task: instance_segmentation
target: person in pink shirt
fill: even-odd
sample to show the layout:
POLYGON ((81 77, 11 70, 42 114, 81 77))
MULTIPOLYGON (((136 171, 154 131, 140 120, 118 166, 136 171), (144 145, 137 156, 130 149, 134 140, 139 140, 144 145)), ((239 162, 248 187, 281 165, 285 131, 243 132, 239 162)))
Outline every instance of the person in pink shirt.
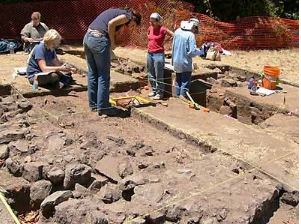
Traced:
POLYGON ((147 95, 150 97, 154 97, 153 100, 159 100, 163 98, 164 86, 164 67, 165 63, 164 44, 167 41, 171 40, 173 36, 173 32, 166 27, 161 25, 162 17, 157 13, 152 13, 150 17, 150 26, 148 29, 148 43, 147 66, 147 71, 151 86, 153 90, 147 95), (170 37, 165 40, 166 34, 170 37))

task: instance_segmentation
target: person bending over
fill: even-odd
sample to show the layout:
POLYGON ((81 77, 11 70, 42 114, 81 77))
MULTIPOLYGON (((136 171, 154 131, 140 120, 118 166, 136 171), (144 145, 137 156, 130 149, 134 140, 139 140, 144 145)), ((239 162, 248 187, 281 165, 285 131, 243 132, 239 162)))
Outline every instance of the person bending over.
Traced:
POLYGON ((92 111, 96 111, 97 109, 99 115, 118 116, 121 112, 116 108, 112 108, 109 102, 110 74, 110 50, 114 50, 116 47, 116 35, 123 26, 127 26, 130 30, 140 24, 141 19, 141 15, 132 9, 126 9, 112 8, 103 12, 90 24, 83 41, 84 48, 88 67, 88 94, 89 106, 92 111))

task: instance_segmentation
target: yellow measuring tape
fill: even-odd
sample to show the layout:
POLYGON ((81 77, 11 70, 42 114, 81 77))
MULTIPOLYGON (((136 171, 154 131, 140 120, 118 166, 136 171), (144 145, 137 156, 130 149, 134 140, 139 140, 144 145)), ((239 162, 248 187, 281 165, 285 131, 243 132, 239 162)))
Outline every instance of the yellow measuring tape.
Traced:
POLYGON ((21 224, 20 222, 14 213, 11 208, 8 204, 5 198, 1 192, 0 193, 0 198, 5 207, 13 219, 16 224, 21 224))
MULTIPOLYGON (((171 206, 177 204, 181 202, 192 198, 196 196, 200 196, 203 193, 210 190, 223 185, 230 182, 231 181, 241 177, 245 175, 250 172, 254 171, 255 170, 260 171, 255 167, 245 172, 241 173, 236 176, 229 178, 219 183, 204 189, 188 196, 180 199, 176 201, 170 203, 160 208, 154 210, 149 213, 145 214, 142 216, 138 216, 132 219, 124 221, 126 222, 124 223, 130 224, 139 218, 143 218, 143 216, 146 216, 162 210, 171 206)), ((293 154, 298 153, 294 151, 295 152, 290 152, 284 155, 269 161, 265 162, 265 165, 269 163, 274 162, 281 159, 293 154)), ((293 187, 293 189, 297 189, 298 190, 296 187, 293 187)))
MULTIPOLYGON (((200 191, 193 195, 188 195, 190 196, 181 199, 168 205, 150 212, 149 214, 154 212, 159 211, 165 208, 198 195, 216 187, 220 186, 235 179, 244 175, 245 173, 236 176, 228 179, 218 184, 212 186, 206 189, 204 189, 200 191)), ((254 168, 250 170, 249 171, 249 172, 255 170, 261 171, 262 172, 281 183, 285 184, 290 187, 294 189, 298 189, 288 184, 276 177, 266 172, 259 167, 238 157, 231 155, 234 158, 248 164, 254 168)), ((117 100, 135 99, 142 102, 146 104, 150 104, 152 102, 138 96, 127 96, 129 97, 124 97, 114 98, 110 99, 110 103, 116 106, 119 105, 117 100)), ((1 196, 1 200, 4 200, 9 209, 11 214, 16 222, 16 223, 20 223, 12 211, 2 195, 0 195, 1 196)), ((265 164, 275 161, 295 153, 297 152, 290 152, 290 153, 270 161, 266 162, 265 164)), ((41 108, 38 108, 42 111, 57 119, 60 118, 48 112, 41 108)), ((142 217, 143 216, 139 216, 131 220, 126 221, 126 223, 130 223, 137 219, 138 217, 142 217)), ((218 150, 222 152, 224 151, 222 150, 218 150)), ((280 108, 278 108, 277 113, 279 109, 280 108)), ((182 101, 185 103, 187 102, 182 101)), ((175 127, 170 127, 173 128, 175 127)))

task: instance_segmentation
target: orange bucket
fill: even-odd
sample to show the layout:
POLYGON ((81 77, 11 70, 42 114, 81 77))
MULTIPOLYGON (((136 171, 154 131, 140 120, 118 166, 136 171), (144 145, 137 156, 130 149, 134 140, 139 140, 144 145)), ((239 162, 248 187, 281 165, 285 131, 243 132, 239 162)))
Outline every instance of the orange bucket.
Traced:
POLYGON ((278 67, 268 66, 264 66, 264 67, 263 71, 265 75, 276 77, 279 77, 280 73, 280 69, 278 67))
POLYGON ((278 67, 268 66, 264 66, 264 70, 263 71, 265 76, 264 77, 262 81, 262 87, 267 89, 274 90, 276 89, 277 83, 277 78, 279 77, 280 73, 280 69, 278 67))
POLYGON ((267 89, 274 90, 275 90, 277 85, 277 81, 266 79, 268 78, 263 78, 262 85, 262 87, 267 89))

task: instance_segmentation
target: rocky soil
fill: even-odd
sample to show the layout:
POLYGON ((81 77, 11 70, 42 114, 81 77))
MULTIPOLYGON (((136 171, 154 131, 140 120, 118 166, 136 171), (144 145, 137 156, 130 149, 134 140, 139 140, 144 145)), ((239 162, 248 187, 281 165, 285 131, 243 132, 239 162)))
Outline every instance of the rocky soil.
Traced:
POLYGON ((179 136, 175 137, 133 117, 125 118, 101 118, 86 109, 86 93, 72 93, 68 96, 57 97, 51 96, 34 98, 29 101, 15 95, 0 99, 0 186, 11 206, 24 223, 88 224, 107 223, 195 223, 207 224, 228 223, 249 223, 256 224, 267 223, 282 202, 295 212, 299 203, 298 192, 284 192, 280 184, 236 160, 219 152, 208 152, 179 136))

